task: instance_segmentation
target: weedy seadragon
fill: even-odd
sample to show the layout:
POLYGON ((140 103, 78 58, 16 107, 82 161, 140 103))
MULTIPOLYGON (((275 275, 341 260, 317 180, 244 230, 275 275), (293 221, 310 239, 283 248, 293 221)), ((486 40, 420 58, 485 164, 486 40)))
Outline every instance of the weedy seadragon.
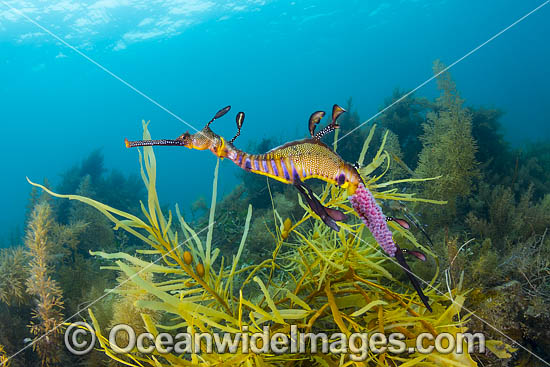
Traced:
POLYGON ((324 111, 316 111, 310 117, 308 123, 310 138, 288 142, 263 154, 250 154, 235 147, 233 143, 240 134, 244 119, 244 112, 239 112, 236 116, 237 134, 229 141, 213 132, 210 128, 211 123, 226 114, 232 108, 228 106, 218 111, 202 130, 194 134, 187 132, 175 139, 129 141, 125 139, 126 147, 153 146, 180 146, 200 150, 209 150, 219 158, 227 158, 246 171, 270 177, 286 184, 295 186, 311 208, 325 224, 335 231, 341 230, 336 222, 348 220, 348 216, 339 210, 326 207, 315 196, 312 189, 303 182, 308 179, 316 178, 346 189, 351 205, 369 229, 378 243, 389 256, 395 258, 405 271, 420 298, 430 312, 431 307, 417 279, 406 262, 404 254, 409 253, 424 261, 425 257, 421 252, 402 249, 393 241, 392 234, 387 225, 387 221, 394 221, 405 228, 409 229, 409 224, 404 220, 386 216, 365 184, 356 166, 345 161, 332 149, 321 141, 322 137, 338 128, 337 118, 346 110, 335 104, 332 110, 332 121, 328 126, 315 133, 316 126, 325 115, 324 111))

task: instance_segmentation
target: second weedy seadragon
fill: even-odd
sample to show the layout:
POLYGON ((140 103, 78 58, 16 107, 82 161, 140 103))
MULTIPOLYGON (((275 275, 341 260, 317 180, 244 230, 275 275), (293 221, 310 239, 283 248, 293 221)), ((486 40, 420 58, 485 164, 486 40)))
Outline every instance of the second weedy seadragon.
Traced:
MULTIPOLYGON (((406 250, 402 250, 394 241, 386 222, 392 220, 406 228, 410 227, 406 221, 384 215, 372 194, 364 183, 355 165, 348 163, 329 147, 321 141, 322 137, 338 128, 337 118, 346 110, 335 104, 332 110, 332 122, 327 126, 315 134, 316 126, 326 113, 322 111, 316 111, 310 116, 308 126, 311 137, 290 142, 262 154, 249 154, 232 145, 240 133, 244 119, 244 113, 240 112, 236 115, 237 133, 230 141, 212 132, 210 123, 225 115, 230 109, 230 105, 218 111, 202 130, 194 134, 187 132, 175 139, 129 141, 125 139, 126 147, 153 146, 180 146, 200 150, 209 150, 219 158, 228 158, 244 170, 270 177, 284 183, 294 185, 303 196, 310 207, 326 225, 338 232, 340 228, 336 222, 347 220, 347 215, 339 210, 326 207, 317 199, 312 190, 303 181, 313 177, 347 189, 350 203, 359 216, 369 229, 378 243, 389 256, 395 258, 405 271, 424 305, 431 311, 428 299, 424 294, 416 277, 411 271, 404 257, 406 250)), ((424 255, 416 251, 408 252, 423 260, 424 255)))

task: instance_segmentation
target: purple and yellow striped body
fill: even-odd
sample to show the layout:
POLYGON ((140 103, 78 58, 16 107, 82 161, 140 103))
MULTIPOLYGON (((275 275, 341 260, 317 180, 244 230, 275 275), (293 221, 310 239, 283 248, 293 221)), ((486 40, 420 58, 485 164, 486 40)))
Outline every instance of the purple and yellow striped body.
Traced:
POLYGON ((322 136, 338 127, 335 120, 344 110, 335 104, 333 111, 333 123, 315 135, 313 135, 315 125, 325 112, 319 111, 314 113, 310 119, 310 131, 313 137, 287 143, 264 154, 250 154, 240 150, 233 145, 235 138, 239 136, 244 116, 242 112, 237 115, 238 134, 229 141, 214 133, 209 126, 211 122, 229 112, 230 106, 221 109, 202 130, 194 134, 185 133, 173 140, 126 141, 126 147, 162 145, 167 146, 183 146, 190 149, 203 150, 209 150, 219 158, 227 158, 243 169, 258 174, 270 177, 286 184, 300 185, 302 181, 312 178, 316 178, 346 189, 349 195, 353 195, 362 180, 360 175, 355 167, 345 161, 328 146, 319 140, 322 136))
POLYGON ((220 157, 226 157, 243 169, 254 173, 270 177, 286 184, 294 184, 296 179, 305 180, 313 177, 347 189, 349 194, 353 194, 361 181, 360 176, 355 168, 344 160, 325 144, 317 140, 311 139, 304 139, 297 141, 291 142, 271 150, 264 154, 249 154, 238 149, 225 141, 223 152, 220 157))
POLYGON ((353 194, 362 180, 355 167, 345 161, 329 147, 317 139, 311 138, 290 142, 263 154, 249 154, 237 148, 230 142, 214 133, 208 126, 196 134, 185 133, 176 140, 166 140, 143 142, 127 142, 127 146, 154 145, 171 145, 184 146, 191 149, 208 150, 220 158, 227 158, 243 169, 258 174, 270 177, 286 184, 291 184, 312 178, 316 178, 347 189, 349 195, 353 194))

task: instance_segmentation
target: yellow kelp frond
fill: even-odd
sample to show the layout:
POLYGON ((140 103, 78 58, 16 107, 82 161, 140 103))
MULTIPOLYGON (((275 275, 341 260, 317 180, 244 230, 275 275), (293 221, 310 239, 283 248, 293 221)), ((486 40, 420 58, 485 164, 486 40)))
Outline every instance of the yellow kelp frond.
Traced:
MULTIPOLYGON (((406 347, 415 347, 417 335, 428 332, 434 335, 445 332, 455 335, 464 330, 465 315, 461 310, 464 291, 452 290, 455 303, 432 286, 424 288, 434 312, 428 313, 415 292, 394 278, 390 258, 382 254, 363 223, 341 223, 341 232, 334 232, 319 220, 309 221, 315 215, 304 204, 305 214, 298 220, 282 217, 274 208, 275 226, 268 229, 273 235, 272 257, 255 264, 240 264, 247 253, 247 240, 252 218, 252 207, 248 207, 240 241, 235 247, 232 261, 227 261, 215 246, 215 213, 218 164, 215 171, 208 226, 196 229, 185 220, 176 206, 176 216, 162 214, 156 192, 156 163, 152 147, 146 147, 140 155, 143 181, 147 187, 148 199, 142 206, 144 219, 81 196, 56 194, 41 185, 37 185, 56 197, 78 200, 96 208, 111 220, 117 229, 122 229, 143 241, 143 248, 134 253, 90 252, 110 264, 103 269, 118 272, 121 283, 111 289, 120 297, 132 297, 135 310, 143 310, 139 322, 154 338, 164 332, 198 337, 197 332, 234 340, 235 350, 230 353, 214 349, 211 354, 207 341, 195 339, 178 352, 161 353, 157 348, 147 355, 135 349, 125 353, 117 353, 117 347, 109 342, 108 333, 90 309, 89 316, 98 337, 100 350, 121 365, 147 367, 189 366, 294 367, 317 366, 412 366, 420 363, 426 367, 448 365, 468 367, 475 365, 466 351, 463 355, 433 353, 428 355, 408 350, 399 354, 371 352, 366 344, 357 350, 324 350, 342 334, 347 337, 353 333, 398 332, 403 334, 406 347), (321 339, 309 339, 302 350, 287 350, 276 354, 261 338, 245 351, 245 337, 250 341, 255 333, 263 333, 265 328, 272 336, 279 332, 294 340, 310 332, 327 334, 327 344, 321 339)), ((320 200, 347 213, 354 212, 347 203, 344 189, 328 185, 320 196, 320 200)), ((390 156, 380 149, 371 166, 374 173, 390 156)), ((418 199, 389 191, 375 194, 380 198, 418 199)), ((403 237, 415 243, 413 234, 403 229, 403 237)), ((149 139, 150 135, 144 122, 144 139, 149 139)))
POLYGON ((0 366, 4 367, 8 367, 10 366, 9 357, 7 353, 5 351, 3 346, 1 344, 0 346, 0 366))
MULTIPOLYGON (((312 236, 301 232, 298 227, 294 230, 298 243, 289 251, 279 256, 281 265, 292 274, 292 280, 273 286, 293 289, 292 296, 306 301, 312 311, 306 321, 306 330, 349 334, 355 332, 367 333, 382 332, 386 334, 397 332, 404 334, 407 348, 413 347, 417 336, 421 333, 428 332, 436 336, 443 331, 453 335, 466 330, 463 325, 466 320, 461 312, 461 306, 464 298, 460 292, 455 290, 455 303, 451 302, 447 296, 431 287, 425 289, 434 309, 433 313, 428 313, 414 291, 403 293, 396 291, 395 278, 386 270, 391 259, 381 254, 376 244, 372 240, 368 243, 362 239, 363 226, 354 226, 347 234, 342 231, 336 235, 338 240, 334 240, 334 232, 322 225, 315 225, 313 230, 316 235, 312 236)), ((476 366, 468 355, 444 354, 369 354, 363 364, 356 362, 351 364, 358 366, 392 365, 410 361, 423 362, 423 366, 439 366, 446 361, 457 366, 476 366)), ((339 364, 337 356, 331 356, 327 365, 334 366, 339 364)))

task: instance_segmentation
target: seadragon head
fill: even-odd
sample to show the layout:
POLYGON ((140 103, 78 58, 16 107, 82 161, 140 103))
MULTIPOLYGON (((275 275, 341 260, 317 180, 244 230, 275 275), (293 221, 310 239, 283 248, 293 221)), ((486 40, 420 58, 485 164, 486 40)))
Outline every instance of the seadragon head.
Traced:
MULTIPOLYGON (((145 146, 182 146, 190 149, 203 150, 210 150, 218 156, 222 157, 224 154, 224 149, 227 143, 225 139, 213 132, 210 128, 210 124, 215 120, 223 116, 229 111, 231 107, 227 106, 218 111, 214 117, 209 121, 203 129, 193 134, 186 132, 175 139, 146 140, 132 141, 125 139, 126 148, 145 146)), ((244 112, 239 112, 236 117, 238 130, 236 136, 228 142, 231 143, 240 135, 240 131, 244 117, 244 112)))

